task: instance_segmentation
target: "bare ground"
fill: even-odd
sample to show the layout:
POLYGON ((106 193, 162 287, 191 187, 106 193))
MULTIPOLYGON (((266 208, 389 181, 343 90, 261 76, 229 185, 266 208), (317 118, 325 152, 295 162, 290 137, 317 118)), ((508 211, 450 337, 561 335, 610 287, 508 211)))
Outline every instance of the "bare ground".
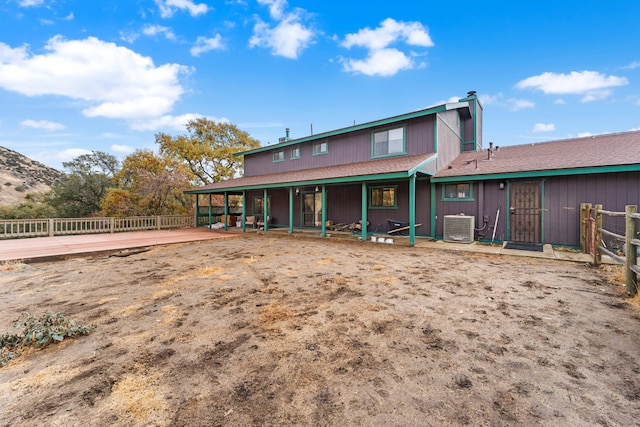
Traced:
POLYGON ((98 325, 94 333, 21 356, 0 370, 0 425, 27 426, 348 425, 559 425, 638 426, 640 411, 640 320, 637 309, 624 302, 624 287, 609 281, 600 271, 581 264, 534 259, 449 252, 377 244, 251 235, 237 239, 161 247, 125 258, 104 256, 30 265, 0 273, 0 331, 8 332, 21 313, 64 312, 69 318, 98 325))

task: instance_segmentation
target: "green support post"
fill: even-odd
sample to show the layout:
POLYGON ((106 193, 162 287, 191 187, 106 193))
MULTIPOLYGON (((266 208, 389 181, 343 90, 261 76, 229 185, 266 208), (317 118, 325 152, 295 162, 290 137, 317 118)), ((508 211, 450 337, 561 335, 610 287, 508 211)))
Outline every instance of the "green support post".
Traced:
POLYGON ((210 192, 209 196, 208 211, 208 223, 209 229, 211 229, 212 221, 212 195, 210 192))
POLYGON ((289 190, 289 234, 293 234, 294 230, 294 226, 293 222, 294 216, 294 191, 293 187, 290 187, 289 190))
POLYGON ((327 217, 326 196, 326 185, 324 184, 323 183, 322 187, 321 206, 322 204, 321 214, 322 220, 321 231, 321 235, 322 237, 326 237, 326 225, 327 217))
POLYGON ((246 234, 246 191, 243 191, 242 194, 242 232, 246 234))
POLYGON ((362 234, 361 238, 362 242, 367 240, 367 209, 368 205, 367 194, 367 186, 366 182, 362 182, 362 201, 361 230, 362 234))
POLYGON ((265 187, 263 194, 263 215, 264 231, 266 232, 268 229, 268 201, 268 197, 267 190, 265 187))
POLYGON ((229 224, 228 216, 229 212, 228 211, 228 193, 226 192, 224 192, 224 230, 227 231, 228 231, 228 222, 229 224))
POLYGON ((435 239, 436 237, 437 214, 436 203, 437 205, 436 198, 436 184, 432 182, 430 192, 430 205, 431 215, 430 232, 430 236, 435 239))
MULTIPOLYGON (((195 210, 195 222, 194 226, 197 227, 198 227, 199 223, 199 194, 196 193, 195 210)), ((112 230, 113 232, 113 227, 112 230)))
POLYGON ((416 174, 413 174, 409 179, 409 238, 410 247, 415 245, 415 213, 416 205, 415 201, 416 189, 416 174))

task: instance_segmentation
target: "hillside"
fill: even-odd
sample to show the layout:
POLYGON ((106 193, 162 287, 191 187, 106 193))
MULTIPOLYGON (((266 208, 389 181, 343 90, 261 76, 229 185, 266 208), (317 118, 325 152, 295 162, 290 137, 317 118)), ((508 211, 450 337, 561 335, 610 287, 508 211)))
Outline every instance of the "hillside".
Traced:
POLYGON ((64 177, 64 173, 55 169, 51 168, 12 150, 0 146, 0 205, 13 205, 21 202, 27 194, 32 193, 49 191, 52 186, 64 177))

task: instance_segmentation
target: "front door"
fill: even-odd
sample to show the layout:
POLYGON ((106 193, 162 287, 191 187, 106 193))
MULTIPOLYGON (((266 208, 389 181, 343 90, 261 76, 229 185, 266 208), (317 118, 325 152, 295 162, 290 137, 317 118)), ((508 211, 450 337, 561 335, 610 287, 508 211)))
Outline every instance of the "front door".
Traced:
POLYGON ((321 227, 322 205, 322 193, 318 192, 312 193, 303 193, 303 225, 311 227, 321 227))
POLYGON ((539 181, 519 181, 510 183, 510 241, 532 243, 541 243, 541 216, 542 211, 541 200, 541 185, 539 181))

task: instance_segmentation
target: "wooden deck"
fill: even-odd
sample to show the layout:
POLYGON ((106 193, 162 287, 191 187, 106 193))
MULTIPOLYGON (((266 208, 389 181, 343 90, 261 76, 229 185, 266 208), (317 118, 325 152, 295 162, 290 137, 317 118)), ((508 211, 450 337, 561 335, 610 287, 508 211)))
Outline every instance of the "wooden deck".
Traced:
POLYGON ((19 260, 26 262, 46 261, 94 253, 113 252, 159 245, 217 239, 227 239, 242 236, 241 232, 234 230, 226 231, 214 231, 204 228, 185 228, 179 229, 116 233, 112 234, 96 234, 50 237, 26 238, 22 239, 0 240, 0 262, 4 261, 19 260))

